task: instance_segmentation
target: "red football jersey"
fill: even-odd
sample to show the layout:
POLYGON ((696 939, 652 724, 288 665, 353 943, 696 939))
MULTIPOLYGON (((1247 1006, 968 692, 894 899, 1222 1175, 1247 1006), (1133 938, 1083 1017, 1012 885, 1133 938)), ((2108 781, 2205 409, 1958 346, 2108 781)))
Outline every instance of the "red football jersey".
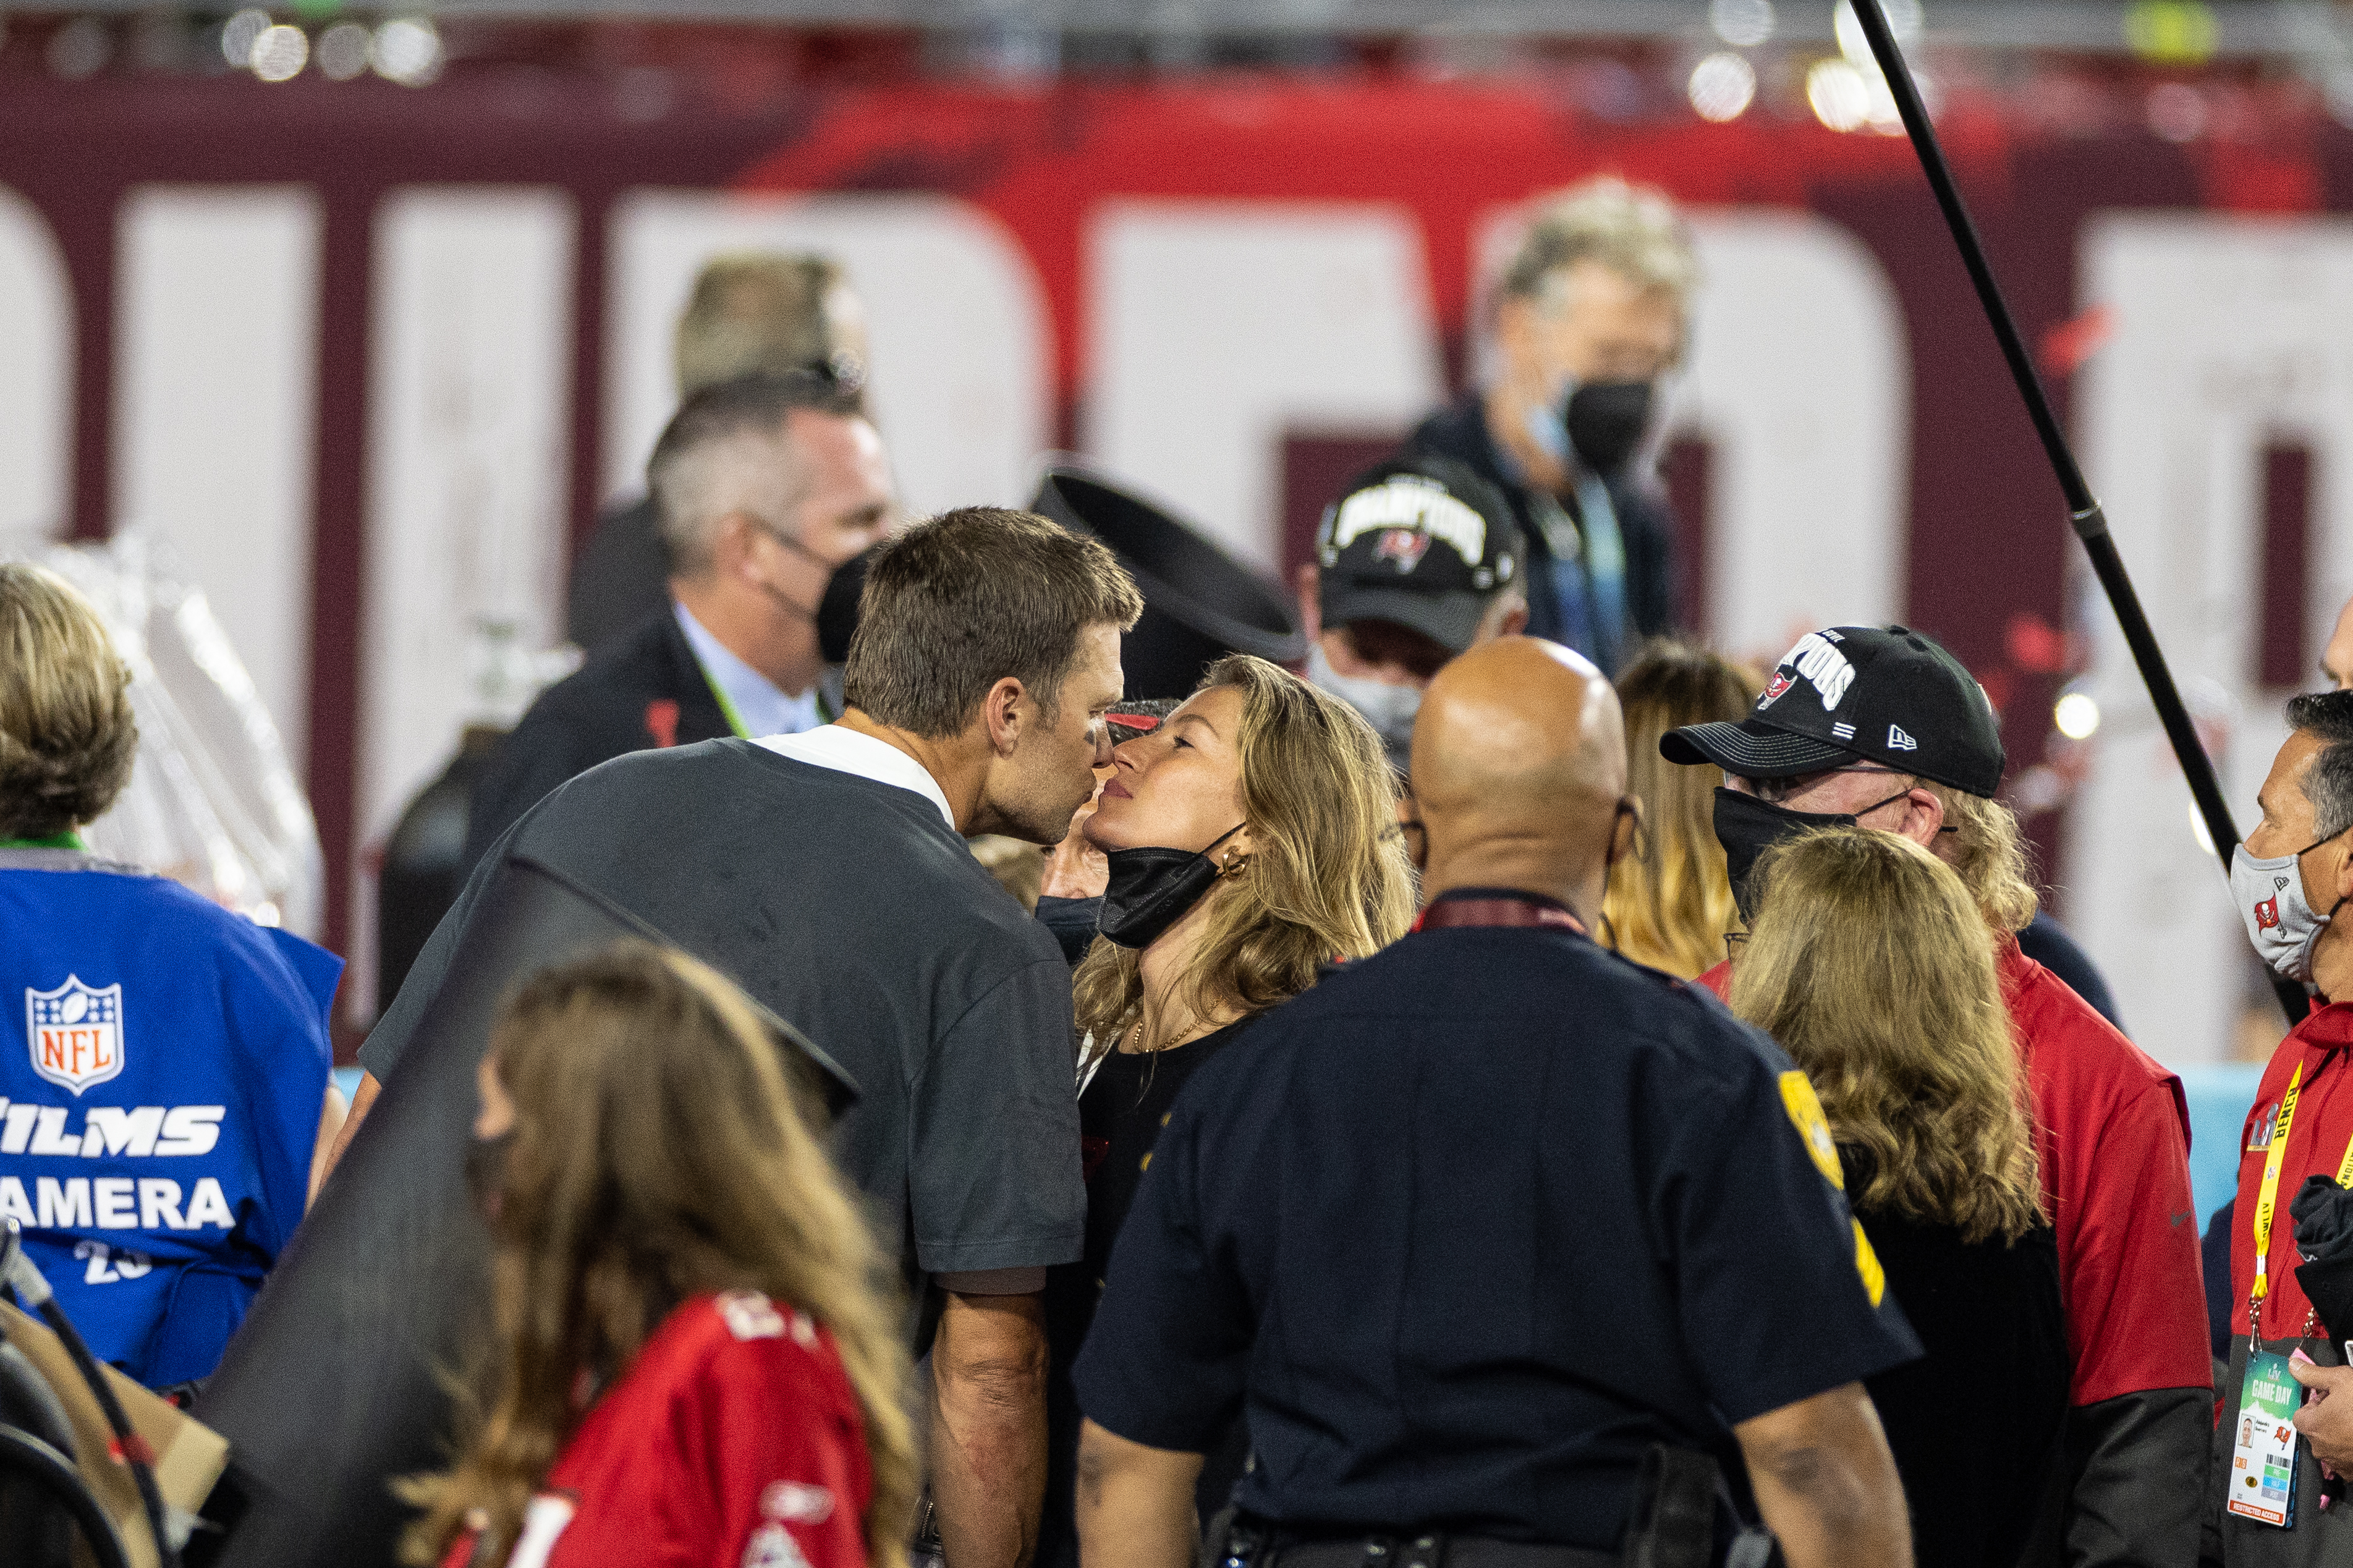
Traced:
MULTIPOLYGON (((2069 1341, 2075 1365, 2070 1403, 2082 1406, 2147 1390, 2211 1386, 2211 1370, 2199 1253, 2200 1234, 2187 1166, 2189 1135, 2186 1102, 2179 1079, 2132 1044, 2065 984, 2005 938, 1996 960, 1999 978, 2034 1104, 2034 1133, 2046 1210, 2053 1222, 2069 1341)), ((1731 970, 1725 963, 1700 978, 1719 997, 1728 996, 1731 970)))
MULTIPOLYGON (((669 1314, 618 1381, 597 1399, 555 1462, 529 1510, 506 1568, 864 1568, 863 1516, 873 1489, 861 1408, 828 1335, 806 1315, 753 1291, 695 1297, 669 1314)), ((468 1568, 475 1545, 470 1534, 454 1542, 442 1568, 468 1568)))

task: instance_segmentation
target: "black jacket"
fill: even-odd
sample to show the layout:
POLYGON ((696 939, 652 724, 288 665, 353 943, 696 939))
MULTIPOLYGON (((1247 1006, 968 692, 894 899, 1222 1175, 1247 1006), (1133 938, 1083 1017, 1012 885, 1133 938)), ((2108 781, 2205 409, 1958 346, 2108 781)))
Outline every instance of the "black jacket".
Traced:
POLYGON ((666 598, 661 607, 594 656, 578 670, 541 695, 492 755, 471 796, 465 861, 470 868, 507 828, 554 789, 582 772, 625 753, 658 746, 681 745, 728 736, 732 730, 666 598))
POLYGON ((656 507, 649 497, 607 509, 600 514, 596 530, 575 558, 568 579, 567 638, 592 657, 634 630, 652 611, 669 605, 669 555, 659 533, 656 507))
MULTIPOLYGON (((1524 576, 1529 601, 1528 634, 1561 641, 1564 623, 1549 566, 1553 556, 1539 521, 1540 493, 1513 479, 1487 426, 1482 398, 1474 392, 1429 416, 1407 437, 1406 452, 1438 454, 1463 462, 1504 490, 1525 539, 1530 570, 1524 576)), ((1621 478, 1606 484, 1622 534, 1626 563, 1625 592, 1632 640, 1666 633, 1681 623, 1675 595, 1672 516, 1656 489, 1621 478)), ((1558 504, 1582 528, 1574 495, 1558 498, 1558 504)))

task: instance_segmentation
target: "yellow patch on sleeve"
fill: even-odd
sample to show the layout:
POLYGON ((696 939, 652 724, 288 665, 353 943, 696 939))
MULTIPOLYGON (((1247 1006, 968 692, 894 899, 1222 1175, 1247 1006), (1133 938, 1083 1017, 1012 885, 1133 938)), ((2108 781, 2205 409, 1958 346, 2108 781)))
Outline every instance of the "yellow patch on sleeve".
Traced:
POLYGON ((1778 1082, 1787 1112, 1819 1170, 1834 1187, 1843 1192, 1842 1171, 1839 1154, 1815 1091, 1803 1071, 1792 1070, 1780 1074, 1778 1082))
POLYGON ((1860 1221, 1855 1219, 1853 1226, 1856 1250, 1855 1264, 1872 1305, 1876 1308, 1882 1303, 1884 1289, 1883 1269, 1869 1242, 1860 1221))

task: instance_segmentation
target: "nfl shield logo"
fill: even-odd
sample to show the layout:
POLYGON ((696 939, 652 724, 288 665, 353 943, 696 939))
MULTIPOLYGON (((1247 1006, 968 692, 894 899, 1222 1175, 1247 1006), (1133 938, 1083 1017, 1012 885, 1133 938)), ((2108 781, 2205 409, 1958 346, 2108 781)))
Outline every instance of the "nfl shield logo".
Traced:
POLYGON ((123 1067, 122 995, 120 983, 101 989, 90 988, 70 974, 63 984, 49 992, 26 989, 28 1047, 33 1068, 41 1078, 79 1094, 90 1086, 116 1078, 123 1067))

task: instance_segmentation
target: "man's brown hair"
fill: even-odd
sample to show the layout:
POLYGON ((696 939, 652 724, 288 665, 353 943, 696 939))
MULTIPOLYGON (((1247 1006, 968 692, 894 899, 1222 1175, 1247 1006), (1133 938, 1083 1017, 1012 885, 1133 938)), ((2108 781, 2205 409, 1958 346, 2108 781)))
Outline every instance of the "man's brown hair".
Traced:
POLYGON ((870 570, 845 672, 845 700, 878 722, 930 740, 960 734, 997 679, 1018 679, 1050 724, 1056 719, 1058 696, 1087 628, 1110 623, 1126 631, 1143 612, 1143 596, 1107 547, 1032 513, 991 507, 956 509, 916 526, 884 546, 870 570))
POLYGON ((66 581, 45 569, 26 563, 0 563, 0 838, 42 838, 91 821, 110 807, 130 776, 138 738, 129 691, 130 672, 117 655, 97 610, 66 581))

